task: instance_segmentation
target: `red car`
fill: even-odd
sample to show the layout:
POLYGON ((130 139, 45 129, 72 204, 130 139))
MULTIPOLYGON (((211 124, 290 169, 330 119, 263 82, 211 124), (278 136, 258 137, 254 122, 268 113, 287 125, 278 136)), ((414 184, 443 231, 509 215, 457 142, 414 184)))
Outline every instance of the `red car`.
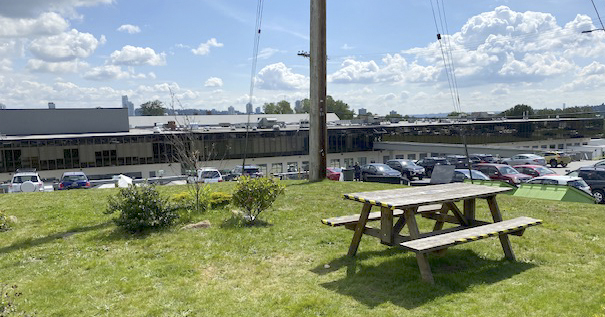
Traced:
POLYGON ((521 173, 532 176, 532 177, 536 177, 548 175, 556 175, 556 172, 544 166, 538 165, 518 165, 514 166, 514 168, 521 173))
POLYGON ((341 172, 343 170, 340 168, 327 168, 326 174, 328 179, 332 180, 339 181, 341 172))
POLYGON ((514 168, 508 165, 504 164, 481 163, 476 165, 476 169, 482 172, 488 176, 493 180, 501 180, 507 182, 512 185, 516 186, 523 182, 526 182, 533 177, 528 175, 521 173, 514 168))

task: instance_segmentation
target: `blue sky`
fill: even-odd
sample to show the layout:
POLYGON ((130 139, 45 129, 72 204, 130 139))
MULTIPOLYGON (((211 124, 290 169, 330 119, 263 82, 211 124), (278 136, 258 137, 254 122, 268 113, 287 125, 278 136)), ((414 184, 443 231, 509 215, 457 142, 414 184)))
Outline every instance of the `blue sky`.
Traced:
MULTIPOLYGON (((157 98, 170 106, 171 90, 178 100, 176 107, 225 110, 231 105, 242 111, 250 98, 249 94, 257 1, 237 0, 126 1, 119 0, 0 0, 0 102, 8 108, 44 108, 50 100, 60 107, 120 107, 122 95, 127 95, 136 106, 157 98)), ((445 0, 443 4, 449 32, 441 31, 449 41, 455 68, 461 110, 469 112, 504 110, 522 102, 538 109, 605 103, 605 30, 582 35, 581 31, 602 27, 590 0, 524 1, 487 1, 445 0)), ((392 110, 402 114, 450 112, 454 110, 435 27, 430 1, 405 1, 329 0, 328 5, 328 93, 346 102, 356 111, 363 107, 374 113, 387 114, 392 110)), ((308 97, 309 61, 296 55, 298 51, 309 49, 309 1, 265 1, 258 63, 252 100, 255 107, 284 99, 291 102, 308 97)), ((594 0, 600 13, 605 17, 605 0, 594 0)))

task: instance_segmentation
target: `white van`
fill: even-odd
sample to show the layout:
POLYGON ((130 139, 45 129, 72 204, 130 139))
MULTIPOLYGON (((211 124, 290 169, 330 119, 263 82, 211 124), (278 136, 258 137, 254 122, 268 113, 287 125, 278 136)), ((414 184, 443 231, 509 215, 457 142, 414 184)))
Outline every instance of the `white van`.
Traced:
POLYGON ((195 181, 198 182, 209 183, 222 182, 223 180, 222 176, 219 170, 215 168, 212 168, 208 167, 206 168, 202 168, 197 171, 197 173, 195 181))

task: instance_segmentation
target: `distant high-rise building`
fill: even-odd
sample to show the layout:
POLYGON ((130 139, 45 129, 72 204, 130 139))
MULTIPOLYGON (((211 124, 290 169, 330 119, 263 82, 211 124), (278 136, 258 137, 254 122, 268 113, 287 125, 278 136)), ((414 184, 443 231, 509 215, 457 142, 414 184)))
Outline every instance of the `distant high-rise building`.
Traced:
POLYGON ((303 111, 303 104, 302 100, 296 100, 294 109, 295 113, 302 113, 303 111))
POLYGON ((255 114, 261 114, 262 113, 261 108, 262 107, 256 107, 255 110, 255 114))
POLYGON ((235 108, 233 106, 229 106, 228 109, 228 114, 231 115, 235 114, 235 108))
POLYGON ((359 108, 358 114, 361 115, 366 115, 367 113, 367 109, 363 108, 359 108))
POLYGON ((253 107, 252 103, 247 103, 246 106, 246 114, 251 114, 253 109, 253 107))
POLYGON ((134 104, 128 100, 128 96, 127 95, 123 95, 122 98, 122 107, 128 109, 128 116, 134 116, 135 114, 134 104))
POLYGON ((393 116, 398 114, 395 110, 391 110, 393 111, 390 111, 390 115, 392 115, 393 116))
POLYGON ((54 102, 48 102, 48 108, 51 109, 55 109, 55 106, 54 102))

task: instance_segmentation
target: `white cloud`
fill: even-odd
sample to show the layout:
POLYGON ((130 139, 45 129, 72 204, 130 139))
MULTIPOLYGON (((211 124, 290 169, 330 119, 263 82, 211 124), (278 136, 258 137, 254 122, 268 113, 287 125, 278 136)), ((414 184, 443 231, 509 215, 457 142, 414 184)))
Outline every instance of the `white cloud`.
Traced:
MULTIPOLYGON (((0 72, 8 72, 12 71, 12 64, 11 60, 4 58, 5 59, 0 59, 0 72)), ((0 76, 0 82, 2 81, 0 76)))
POLYGON ((382 59, 381 67, 373 60, 365 62, 352 59, 347 59, 341 64, 341 68, 332 74, 328 76, 328 80, 335 83, 361 83, 366 84, 383 82, 387 83, 408 82, 413 82, 417 83, 435 81, 440 70, 434 66, 422 66, 415 63, 409 64, 404 57, 399 54, 388 54, 382 59))
POLYGON ((32 42, 29 48, 33 55, 44 61, 51 62, 56 62, 69 61, 78 58, 87 58, 95 51, 99 44, 99 42, 91 33, 82 33, 73 28, 71 31, 57 35, 37 39, 32 42))
POLYGON ((272 48, 263 48, 258 54, 258 58, 261 59, 267 59, 277 53, 282 53, 286 51, 272 48))
POLYGON ((127 45, 123 47, 121 51, 114 51, 110 56, 110 64, 120 65, 137 66, 143 65, 158 66, 166 65, 165 53, 157 53, 152 49, 148 47, 144 48, 127 45))
POLYGON ((131 34, 133 34, 140 33, 141 31, 140 27, 134 25, 128 24, 123 24, 125 25, 121 25, 117 30, 117 31, 124 32, 131 34))
POLYGON ((88 68, 88 64, 84 62, 77 60, 61 62, 46 62, 42 60, 36 59, 29 59, 26 68, 33 72, 50 73, 76 73, 84 69, 88 68))
POLYGON ((303 89, 308 86, 309 79, 303 75, 294 73, 281 62, 274 64, 268 65, 259 71, 257 78, 257 84, 260 89, 273 90, 292 90, 303 89))
POLYGON ((207 80, 206 81, 204 85, 206 87, 222 87, 223 85, 223 81, 221 78, 213 77, 212 77, 207 80))
POLYGON ((37 18, 9 18, 0 16, 0 37, 23 37, 51 35, 59 34, 64 31, 69 27, 69 23, 62 17, 56 13, 48 12, 39 15, 37 18))
POLYGON ((341 48, 343 50, 350 50, 354 48, 354 47, 351 46, 346 43, 342 45, 341 48))
POLYGON ((0 0, 0 8, 2 8, 2 15, 9 17, 29 17, 34 16, 43 12, 58 12, 66 14, 70 14, 75 16, 75 8, 93 6, 100 4, 111 4, 116 0, 0 0))
POLYGON ((105 81, 117 79, 122 79, 129 78, 130 74, 127 72, 122 70, 121 67, 114 65, 106 65, 104 66, 96 67, 85 73, 83 77, 88 80, 101 81, 105 81))
POLYGON ((206 55, 210 53, 211 46, 212 47, 223 47, 224 45, 223 43, 219 43, 216 39, 217 38, 212 38, 207 41, 208 42, 202 43, 200 44, 197 49, 192 49, 191 51, 196 55, 206 55))

